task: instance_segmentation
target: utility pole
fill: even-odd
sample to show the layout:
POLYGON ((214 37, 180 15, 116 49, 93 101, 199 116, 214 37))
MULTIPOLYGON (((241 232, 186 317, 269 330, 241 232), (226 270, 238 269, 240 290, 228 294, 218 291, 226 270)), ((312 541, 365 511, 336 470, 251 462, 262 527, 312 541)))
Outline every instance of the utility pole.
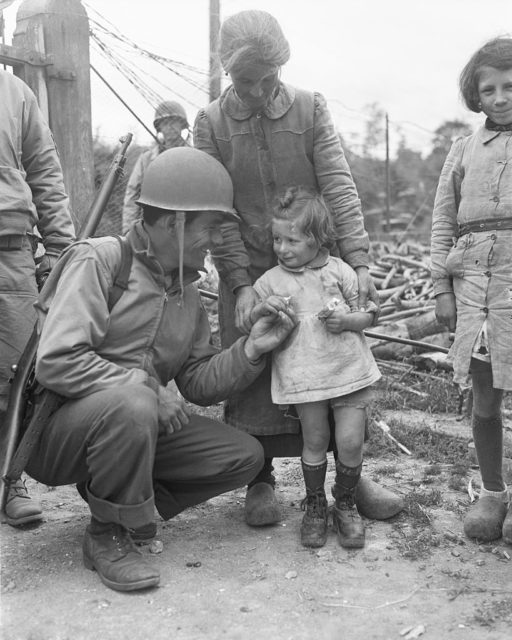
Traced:
POLYGON ((385 120, 385 136, 386 158, 385 162, 386 172, 386 232, 390 233, 391 229, 390 218, 391 218, 390 203, 391 199, 390 194, 390 169, 389 146, 389 119, 388 114, 386 111, 385 120))
POLYGON ((61 161, 66 189, 70 199, 72 215, 76 226, 80 227, 89 209, 94 193, 94 177, 92 139, 89 52, 89 23, 86 11, 79 0, 24 0, 18 8, 16 29, 13 38, 12 52, 26 54, 27 60, 13 60, 14 73, 22 78, 33 90, 52 130, 61 161))
POLYGON ((220 28, 220 0, 210 0, 209 7, 210 42, 209 87, 209 98, 210 102, 219 97, 221 90, 221 68, 220 61, 217 54, 219 30, 220 28))

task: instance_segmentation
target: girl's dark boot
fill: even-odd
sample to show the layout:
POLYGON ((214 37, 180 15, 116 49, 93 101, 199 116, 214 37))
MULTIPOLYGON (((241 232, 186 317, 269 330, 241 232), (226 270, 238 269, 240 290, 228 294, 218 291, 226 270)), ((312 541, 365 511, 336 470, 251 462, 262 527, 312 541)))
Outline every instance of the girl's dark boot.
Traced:
POLYGON ((306 547, 318 548, 324 546, 327 538, 328 522, 328 507, 324 487, 327 465, 327 461, 317 465, 310 465, 302 461, 302 467, 306 488, 306 496, 301 504, 301 509, 305 512, 301 526, 301 544, 306 547))
POLYGON ((335 484, 332 488, 332 494, 335 499, 335 504, 333 508, 333 525, 337 533, 339 544, 345 548, 360 548, 364 547, 365 539, 365 530, 363 521, 357 509, 355 502, 355 490, 361 474, 362 463, 356 467, 349 467, 338 461, 336 463, 336 473, 335 484))

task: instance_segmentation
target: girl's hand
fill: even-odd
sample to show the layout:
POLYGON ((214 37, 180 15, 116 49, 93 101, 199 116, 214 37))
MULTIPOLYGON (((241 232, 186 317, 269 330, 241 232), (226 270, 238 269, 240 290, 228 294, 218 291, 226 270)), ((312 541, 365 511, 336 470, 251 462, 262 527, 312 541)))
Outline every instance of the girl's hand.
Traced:
POLYGON ((338 334, 342 332, 347 329, 347 325, 349 318, 351 314, 346 312, 342 309, 334 309, 330 315, 325 318, 324 322, 327 330, 334 334, 338 334))
POLYGON ((273 295, 268 297, 265 301, 259 303, 254 306, 250 315, 252 325, 260 318, 266 316, 277 316, 281 312, 287 313, 289 308, 289 300, 291 299, 281 296, 273 295))
POLYGON ((251 312, 254 306, 259 302, 259 298, 256 292, 252 286, 247 285, 238 288, 235 293, 236 297, 235 312, 235 327, 241 332, 245 334, 249 333, 252 325, 251 320, 251 312))
POLYGON ((373 321, 373 314, 371 313, 359 311, 353 312, 347 312, 341 308, 340 309, 336 309, 324 320, 326 329, 333 334, 338 334, 344 331, 360 331, 371 326, 373 321))
POLYGON ((455 295, 450 292, 443 293, 436 296, 436 300, 435 315, 438 322, 447 326, 450 331, 455 331, 457 317, 455 295))

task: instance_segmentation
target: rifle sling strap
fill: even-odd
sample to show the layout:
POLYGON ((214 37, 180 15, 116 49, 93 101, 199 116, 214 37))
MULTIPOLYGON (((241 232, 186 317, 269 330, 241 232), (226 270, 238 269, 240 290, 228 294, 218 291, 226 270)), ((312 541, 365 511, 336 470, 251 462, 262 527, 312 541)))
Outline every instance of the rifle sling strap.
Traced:
MULTIPOLYGON (((33 406, 33 411, 27 426, 12 458, 7 472, 5 476, 5 482, 11 483, 19 479, 41 434, 51 415, 65 403, 65 398, 37 384, 32 396, 33 406)), ((130 245, 125 237, 115 236, 119 243, 121 250, 121 259, 120 266, 114 278, 112 287, 109 293, 108 302, 108 308, 110 312, 128 287, 128 283, 133 260, 133 253, 130 245)))
POLYGON ((115 237, 120 244, 121 252, 121 262, 117 273, 114 279, 112 288, 109 293, 108 306, 110 312, 128 287, 128 283, 133 259, 133 254, 131 246, 125 237, 116 235, 115 237))

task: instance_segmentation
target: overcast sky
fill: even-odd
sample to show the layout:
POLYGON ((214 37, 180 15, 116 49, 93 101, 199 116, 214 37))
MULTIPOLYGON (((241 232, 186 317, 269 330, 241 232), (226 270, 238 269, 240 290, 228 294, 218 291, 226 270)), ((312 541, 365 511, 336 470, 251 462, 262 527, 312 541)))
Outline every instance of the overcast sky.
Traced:
MULTIPOLYGON (((447 119, 463 119, 476 126, 480 119, 465 109, 460 100, 457 85, 458 74, 472 52, 490 38, 500 35, 512 35, 512 0, 252 0, 221 0, 221 18, 243 9, 255 8, 267 10, 277 17, 291 46, 291 59, 283 68, 282 79, 303 88, 320 91, 327 98, 334 120, 347 141, 357 142, 365 123, 364 106, 375 102, 388 112, 391 123, 390 136, 396 140, 400 130, 412 148, 427 149, 434 129, 447 119)), ((103 22, 101 17, 137 44, 156 53, 207 71, 209 44, 209 0, 83 0, 90 18, 103 22)), ((150 137, 93 73, 92 82, 93 126, 104 139, 113 140, 127 131, 133 131, 139 143, 150 143, 150 137)), ((151 128, 153 109, 92 46, 91 61, 151 128)), ((164 69, 159 68, 162 79, 180 94, 165 97, 181 99, 192 121, 199 105, 207 103, 208 95, 180 82, 164 69)), ((9 24, 13 23, 19 0, 4 12, 9 24)))

